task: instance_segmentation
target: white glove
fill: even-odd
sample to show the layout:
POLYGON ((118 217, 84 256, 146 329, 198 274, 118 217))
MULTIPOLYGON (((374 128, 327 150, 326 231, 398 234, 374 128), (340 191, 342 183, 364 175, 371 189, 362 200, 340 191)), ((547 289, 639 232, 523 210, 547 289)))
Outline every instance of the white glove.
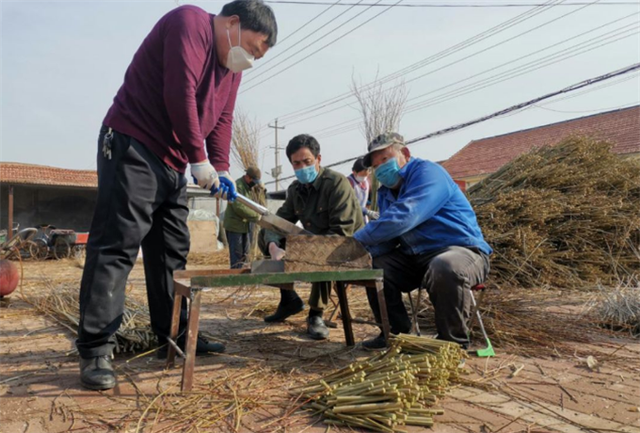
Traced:
POLYGON ((285 250, 282 249, 277 246, 275 242, 271 242, 268 247, 270 256, 272 260, 274 260, 279 261, 283 259, 285 255, 285 250))
MULTIPOLYGON (((228 171, 221 171, 217 173, 220 178, 224 177, 225 178, 233 184, 233 192, 237 191, 237 188, 235 182, 228 171)), ((222 193, 223 192, 220 192, 216 194, 215 193, 214 197, 221 198, 225 200, 229 199, 228 198, 226 192, 222 193)))
POLYGON ((191 173, 194 179, 199 186, 204 189, 209 190, 213 188, 219 188, 220 182, 218 176, 218 174, 213 166, 209 163, 208 159, 197 163, 191 164, 191 173))
POLYGON ((367 212, 367 216, 372 220, 378 220, 380 216, 379 212, 374 211, 372 210, 368 210, 367 212))

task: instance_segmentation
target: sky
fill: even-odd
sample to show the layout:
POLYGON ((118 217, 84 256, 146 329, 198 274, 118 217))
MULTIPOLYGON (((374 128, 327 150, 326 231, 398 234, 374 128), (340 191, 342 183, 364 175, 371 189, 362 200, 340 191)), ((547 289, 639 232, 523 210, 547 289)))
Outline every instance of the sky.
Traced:
MULTIPOLYGON (((471 8, 413 7, 380 7, 271 4, 278 21, 280 42, 244 76, 236 106, 261 127, 260 164, 266 182, 275 163, 274 130, 265 126, 280 118, 279 145, 283 148, 291 137, 301 133, 313 134, 321 144, 322 161, 325 165, 365 153, 367 143, 358 124, 360 117, 357 101, 352 97, 301 116, 300 111, 349 92, 353 81, 365 84, 415 65, 414 70, 382 85, 394 92, 403 85, 409 98, 398 131, 409 139, 461 123, 640 61, 640 2, 621 1, 606 5, 614 0, 600 0, 585 6, 471 8), (529 11, 510 27, 460 48, 462 42, 529 11)), ((188 2, 182 1, 1 1, 1 125, 0 160, 76 169, 96 169, 97 133, 135 51, 156 22, 166 13, 181 4, 196 4, 211 13, 218 13, 225 1, 188 2)), ((436 161, 447 159, 470 141, 640 103, 640 74, 635 73, 566 97, 557 97, 525 110, 411 146, 412 155, 436 161)), ((404 0, 399 4, 530 4, 536 1, 508 0, 404 0)), ((283 150, 279 151, 284 177, 293 173, 283 150)), ((240 176, 240 166, 232 160, 232 175, 240 176)), ((351 163, 335 168, 348 175, 351 163)), ((397 1, 382 0, 380 4, 393 4, 397 1)), ((370 4, 379 0, 366 0, 361 3, 370 4)), ((566 0, 563 3, 591 3, 566 0)))

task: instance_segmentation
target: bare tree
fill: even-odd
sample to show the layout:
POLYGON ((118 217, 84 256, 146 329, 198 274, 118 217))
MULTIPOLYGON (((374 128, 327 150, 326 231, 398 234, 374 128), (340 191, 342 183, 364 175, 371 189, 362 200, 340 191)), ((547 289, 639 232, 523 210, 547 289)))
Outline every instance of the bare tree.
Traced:
MULTIPOLYGON (((359 85, 353 77, 352 82, 351 89, 358 101, 363 119, 361 126, 361 131, 368 144, 379 135, 386 132, 398 132, 405 106, 408 94, 404 81, 400 81, 394 84, 389 88, 385 89, 384 84, 377 79, 379 75, 376 75, 376 81, 367 85, 359 85)), ((377 179, 373 175, 371 188, 372 194, 372 209, 377 210, 377 196, 378 184, 377 179)))
MULTIPOLYGON (((240 110, 236 110, 232 127, 232 144, 231 149, 233 157, 245 170, 251 167, 258 167, 260 128, 258 123, 255 119, 251 119, 247 113, 240 110)), ((266 191, 263 185, 255 185, 249 192, 249 198, 258 203, 264 206, 266 205, 266 191)), ((259 228, 256 224, 251 224, 251 244, 249 256, 249 260, 254 260, 259 254, 257 243, 259 228)))
POLYGON ((232 145, 231 150, 234 158, 245 170, 251 166, 258 167, 259 135, 259 124, 255 119, 251 119, 245 111, 236 110, 234 117, 232 128, 232 145))

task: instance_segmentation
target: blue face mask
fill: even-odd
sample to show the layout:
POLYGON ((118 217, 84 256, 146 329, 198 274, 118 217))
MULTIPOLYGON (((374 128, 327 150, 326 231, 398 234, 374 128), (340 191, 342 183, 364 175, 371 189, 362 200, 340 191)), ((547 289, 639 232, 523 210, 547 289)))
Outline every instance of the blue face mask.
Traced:
POLYGON ((380 183, 384 186, 388 188, 393 188, 397 186, 402 179, 399 173, 400 169, 397 159, 395 157, 388 160, 379 166, 375 169, 375 173, 376 177, 380 183))
POLYGON ((314 164, 294 171, 297 178, 300 183, 305 184, 312 183, 317 177, 318 173, 314 164))

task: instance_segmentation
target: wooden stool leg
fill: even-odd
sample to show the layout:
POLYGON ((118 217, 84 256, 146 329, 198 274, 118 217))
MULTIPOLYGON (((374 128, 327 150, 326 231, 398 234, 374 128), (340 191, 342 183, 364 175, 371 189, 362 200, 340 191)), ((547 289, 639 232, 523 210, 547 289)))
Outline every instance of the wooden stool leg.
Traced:
POLYGON ((197 290, 192 293, 192 299, 189 306, 188 325, 186 343, 186 358, 184 363, 181 389, 183 392, 187 392, 191 390, 193 385, 193 379, 195 364, 197 342, 201 299, 201 290, 197 290))
MULTIPOLYGON (((170 333, 169 338, 177 344, 177 340, 179 328, 181 307, 182 295, 175 293, 174 300, 171 323, 170 333)), ((172 344, 168 344, 168 352, 167 357, 166 368, 173 366, 175 359, 176 351, 172 344)))
POLYGON ((389 340, 390 328, 387 309, 385 296, 384 295, 384 288, 382 280, 376 280, 376 289, 378 300, 382 325, 382 331, 388 346, 389 340))
POLYGON ((344 329, 346 342, 347 346, 355 346, 355 341, 352 326, 352 321, 348 304, 347 294, 346 291, 348 286, 342 282, 337 282, 336 286, 342 318, 343 325, 344 329))

